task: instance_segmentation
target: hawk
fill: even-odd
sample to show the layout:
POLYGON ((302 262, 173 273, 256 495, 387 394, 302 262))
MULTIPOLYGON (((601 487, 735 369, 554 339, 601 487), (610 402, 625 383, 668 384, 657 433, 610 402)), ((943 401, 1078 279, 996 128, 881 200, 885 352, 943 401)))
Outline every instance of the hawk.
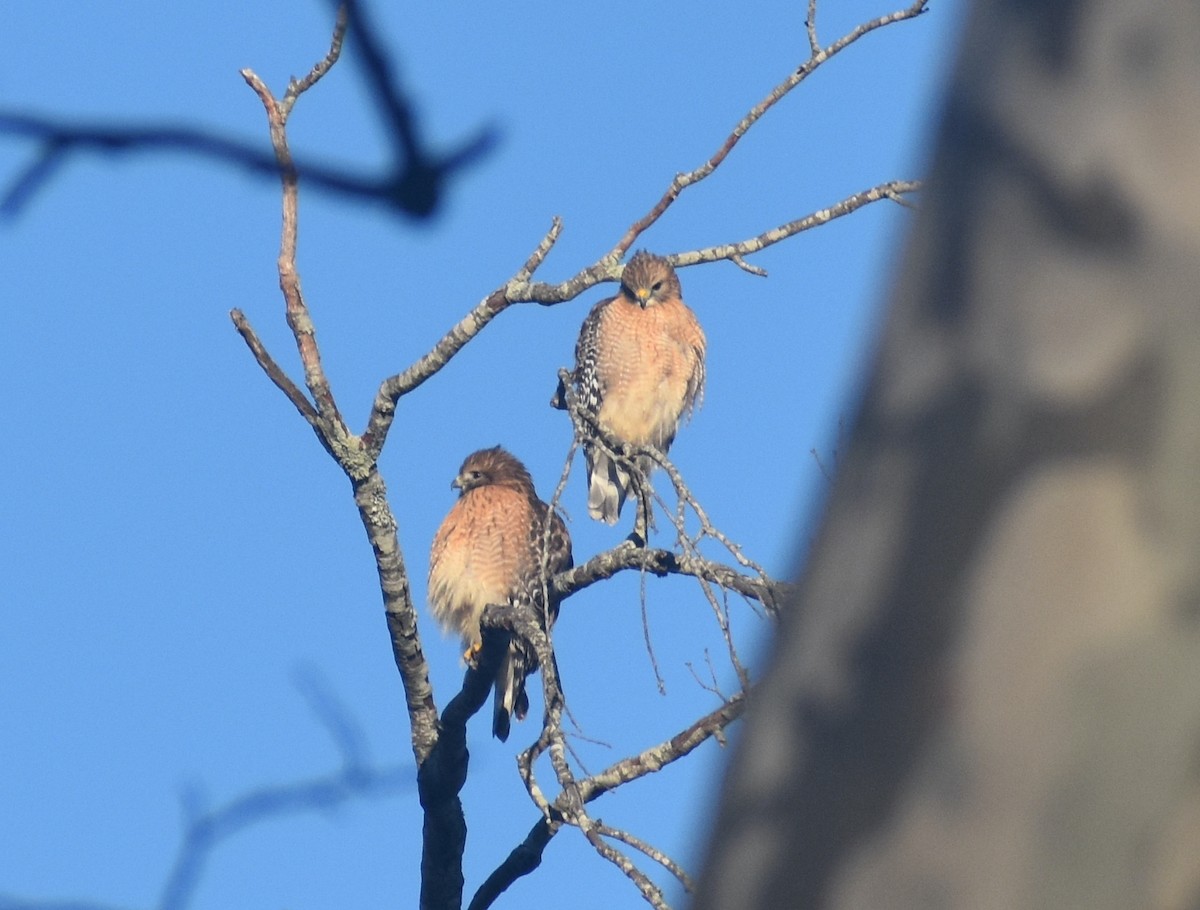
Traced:
MULTIPOLYGON (((602 429, 626 444, 653 446, 667 453, 684 417, 690 415, 702 398, 705 379, 706 338, 693 311, 683 302, 678 275, 666 259, 642 250, 632 255, 623 272, 619 294, 597 303, 584 320, 576 347, 576 365, 572 375, 583 405, 596 416, 602 429)), ((615 524, 631 487, 631 465, 618 463, 588 442, 583 443, 588 479, 588 508, 591 518, 615 524)), ((636 467, 645 476, 654 465, 643 456, 636 467)), ((562 387, 552 403, 565 408, 562 387)))
MULTIPOLYGON (((543 590, 549 577, 574 565, 570 538, 562 519, 537 497, 530 473, 518 459, 499 446, 474 452, 466 458, 451 486, 461 492, 435 535, 431 549, 428 594, 432 612, 444 631, 459 634, 469 657, 481 646, 480 616, 487 604, 528 603, 552 624, 560 606, 553 596, 545 603, 543 590), (543 576, 543 540, 548 521, 549 537, 543 576)), ((514 636, 496 672, 492 733, 503 742, 508 739, 511 714, 522 720, 529 709, 524 680, 538 668, 538 659, 530 643, 514 636)))

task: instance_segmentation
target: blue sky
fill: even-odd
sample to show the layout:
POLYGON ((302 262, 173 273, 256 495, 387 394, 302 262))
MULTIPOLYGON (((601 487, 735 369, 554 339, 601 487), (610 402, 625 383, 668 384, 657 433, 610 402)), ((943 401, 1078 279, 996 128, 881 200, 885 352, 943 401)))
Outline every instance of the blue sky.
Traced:
MULTIPOLYGON (((409 733, 369 550, 345 479, 292 408, 262 375, 227 319, 232 306, 243 309, 276 357, 300 378, 276 283, 279 195, 274 184, 188 156, 75 157, 17 218, 0 225, 0 371, 7 431, 0 435, 0 576, 5 580, 0 669, 0 895, 33 899, 84 898, 119 907, 152 906, 178 841, 184 790, 219 804, 256 787, 310 777, 335 768, 337 754, 295 684, 298 670, 318 672, 364 730, 377 762, 410 764, 409 733)), ((714 17, 687 3, 582 5, 534 2, 373 11, 432 142, 448 147, 487 124, 501 134, 497 148, 451 186, 443 212, 421 224, 302 190, 299 267, 333 389, 350 424, 361 431, 379 380, 411 364, 482 297, 513 275, 558 214, 564 233, 538 277, 559 281, 596 259, 657 200, 673 176, 706 160, 742 115, 807 55, 803 2, 762 2, 714 17)), ((825 484, 809 450, 830 454, 853 394, 911 214, 884 202, 756 255, 766 280, 722 262, 681 271, 682 287, 709 335, 708 396, 671 454, 718 526, 779 577, 790 574, 825 484)), ((278 92, 325 52, 333 16, 325 2, 17 3, 7 8, 0 106, 80 117, 197 124, 267 146, 262 108, 237 72, 251 66, 278 92)), ((886 180, 920 177, 939 90, 951 64, 960 3, 934 0, 928 15, 872 34, 823 67, 757 125, 713 177, 689 191, 638 244, 663 254, 744 239, 886 180)), ((448 485, 467 452, 500 442, 524 460, 548 499, 571 439, 567 418, 546 404, 598 289, 561 307, 512 307, 419 392, 403 400, 382 463, 417 599, 423 605, 429 541, 453 499, 448 485)), ((647 614, 667 693, 659 696, 642 638, 637 577, 596 586, 566 603, 555 637, 568 700, 588 735, 613 746, 578 744, 592 770, 669 736, 717 704, 685 667, 721 653, 716 625, 699 590, 680 579, 647 579, 647 614)), ((392 797, 265 824, 224 843, 203 878, 194 907, 415 906, 421 819, 413 786, 392 797)), ((595 815, 648 839, 694 870, 726 753, 711 742, 678 766, 596 803, 595 815)), ((537 732, 526 722, 504 746, 490 739, 486 710, 472 725, 472 775, 466 787, 468 896, 536 820, 512 759, 537 732)), ((351 47, 330 76, 298 104, 289 129, 297 157, 372 168, 386 149, 351 47)), ((635 889, 570 829, 550 844, 541 870, 515 887, 510 906, 554 888, 578 908, 638 905, 635 889)), ((625 532, 588 521, 578 463, 564 498, 578 561, 615 544, 625 532)), ((458 646, 421 617, 439 705, 459 687, 458 646)), ((826 1, 817 20, 824 43, 892 6, 863 0, 826 1)), ((733 629, 756 668, 767 630, 763 621, 735 603, 733 629)), ((0 179, 9 180, 33 154, 28 144, 0 136, 0 179)))

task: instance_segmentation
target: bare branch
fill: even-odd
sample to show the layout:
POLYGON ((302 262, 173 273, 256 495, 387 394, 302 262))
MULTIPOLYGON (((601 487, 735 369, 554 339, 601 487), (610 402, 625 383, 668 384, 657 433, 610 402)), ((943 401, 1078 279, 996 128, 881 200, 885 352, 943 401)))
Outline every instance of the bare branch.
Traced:
POLYGON ((811 55, 815 57, 820 52, 821 48, 816 29, 816 16, 817 0, 808 0, 808 7, 806 17, 805 24, 811 55))
POLYGON ((740 255, 734 254, 728 258, 741 269, 759 277, 767 277, 766 270, 756 265, 753 265, 745 261, 740 255))
POLYGON ((371 26, 365 5, 357 0, 341 0, 349 19, 353 38, 358 44, 368 84, 378 109, 383 113, 394 148, 395 166, 389 193, 403 209, 419 215, 430 215, 436 208, 442 194, 442 184, 449 173, 478 158, 495 144, 496 134, 491 128, 484 128, 449 154, 434 156, 424 148, 416 129, 414 109, 396 78, 391 60, 376 38, 378 32, 371 26))
POLYGON ((717 678, 717 674, 707 647, 704 652, 706 667, 709 674, 709 682, 702 680, 691 662, 686 662, 685 665, 696 682, 701 688, 715 695, 723 701, 728 701, 728 698, 721 689, 717 678))
POLYGON ((428 669, 418 634, 416 610, 412 600, 406 569, 398 538, 396 522, 388 502, 386 487, 379 472, 373 468, 363 480, 354 482, 355 502, 374 553, 394 658, 403 683, 411 730, 412 746, 418 766, 425 760, 438 738, 438 719, 428 669))
POLYGON ((0 114, 0 132, 36 140, 41 146, 40 153, 9 187, 0 206, 0 212, 7 216, 15 216, 72 152, 87 150, 112 153, 139 151, 185 151, 239 166, 256 173, 275 175, 279 171, 274 158, 256 147, 195 128, 163 126, 112 127, 109 123, 89 124, 68 121, 4 109, 0 114))
POLYGON ((584 835, 600 855, 611 862, 633 882, 647 902, 657 910, 670 910, 661 891, 627 856, 604 841, 599 832, 593 825, 584 829, 584 835))
POLYGON ((670 739, 611 765, 607 768, 579 782, 580 797, 585 802, 590 802, 621 785, 653 773, 685 756, 741 715, 745 709, 747 693, 739 692, 719 708, 702 717, 670 739))
POLYGON ((438 372, 473 338, 493 319, 512 303, 505 298, 503 290, 499 288, 481 301, 428 352, 406 370, 383 381, 376 395, 368 425, 362 436, 370 457, 377 457, 387 438, 399 398, 415 389, 438 372))
MULTIPOLYGON (((545 705, 542 728, 535 742, 517 757, 522 780, 543 817, 475 893, 470 907, 486 908, 518 878, 538 867, 546 846, 563 824, 578 828, 598 852, 624 872, 653 907, 666 907, 661 889, 610 839, 628 845, 661 865, 691 890, 691 880, 675 861, 635 835, 590 818, 586 805, 611 790, 655 772, 687 755, 710 737, 724 743, 724 729, 743 712, 751 681, 734 648, 728 599, 731 590, 775 613, 781 587, 716 527, 672 463, 656 449, 625 446, 610 438, 567 396, 575 436, 550 507, 558 506, 577 444, 585 438, 623 459, 646 458, 666 471, 677 496, 671 507, 644 480, 639 490, 647 536, 654 519, 653 502, 658 501, 676 529, 678 552, 622 544, 550 579, 543 537, 543 607, 621 571, 638 569, 645 595, 646 574, 694 576, 714 612, 742 690, 668 740, 617 761, 595 775, 586 773, 561 728, 567 705, 558 673, 549 618, 522 604, 489 605, 481 621, 483 651, 466 673, 461 690, 438 716, 394 518, 376 462, 392 426, 398 401, 439 371, 505 309, 520 302, 555 306, 621 274, 621 259, 637 237, 664 213, 684 188, 709 176, 756 121, 821 63, 873 29, 919 14, 926 1, 864 24, 823 51, 816 40, 815 0, 810 0, 806 25, 812 57, 747 114, 717 151, 701 168, 677 176, 659 203, 629 229, 612 250, 558 285, 532 280, 562 233, 558 217, 514 276, 484 297, 421 358, 380 384, 363 436, 354 436, 345 423, 324 370, 313 321, 302 292, 296 264, 299 171, 290 151, 285 125, 297 100, 335 66, 348 32, 359 47, 369 87, 395 145, 396 167, 371 190, 401 209, 424 215, 436 205, 446 173, 486 146, 486 136, 456 157, 435 158, 422 146, 409 103, 357 0, 344 0, 327 54, 279 100, 250 69, 242 73, 265 107, 274 157, 254 159, 254 167, 281 178, 283 219, 278 268, 286 315, 304 371, 306 396, 267 351, 242 312, 230 316, 261 368, 307 421, 352 482, 356 504, 374 553, 395 660, 403 681, 424 818, 421 905, 460 906, 466 830, 460 793, 468 774, 467 723, 488 698, 496 667, 513 635, 527 639, 539 657, 545 705), (548 800, 533 772, 536 761, 547 755, 560 791, 548 800), (730 553, 737 566, 716 563, 699 552, 705 538, 717 542, 730 553), (700 525, 699 533, 689 535, 689 506, 700 525)), ((669 258, 678 267, 726 259, 753 275, 766 272, 744 258, 793 235, 884 198, 902 203, 918 184, 896 180, 852 196, 833 206, 738 243, 675 254, 669 258)), ((23 180, 38 182, 64 155, 62 143, 79 141, 52 133, 41 136, 48 150, 23 180)), ((304 169, 305 180, 320 186, 321 170, 304 169)), ((174 135, 183 149, 197 136, 174 135)), ((353 752, 353 737, 347 737, 342 749, 353 752)), ((347 774, 359 766, 347 760, 347 774)))
POLYGON ((252 70, 243 69, 242 76, 259 97, 267 114, 272 144, 278 164, 283 196, 283 219, 278 267, 280 287, 284 295, 287 322, 294 336, 305 375, 305 381, 332 445, 347 438, 349 433, 338 409, 324 371, 315 336, 315 328, 302 294, 296 264, 298 217, 298 178, 288 143, 284 113, 267 86, 252 70))
POLYGON ((622 830, 608 826, 597 820, 594 829, 601 835, 618 840, 638 850, 662 866, 679 880, 684 889, 691 894, 694 890, 694 881, 671 857, 634 835, 622 830))
POLYGON ((657 689, 660 695, 666 695, 666 686, 660 670, 654 649, 650 631, 646 594, 646 573, 642 572, 639 578, 639 604, 644 643, 654 676, 657 689))
POLYGON ((623 542, 616 547, 598 554, 582 564, 555 576, 553 585, 565 597, 625 570, 647 571, 658 576, 676 574, 705 579, 762 603, 773 613, 777 609, 783 584, 748 577, 729 567, 713 561, 675 553, 664 549, 638 547, 629 542, 623 542))
MULTIPOLYGON (((42 136, 41 150, 14 178, 0 203, 0 216, 15 217, 43 185, 47 184, 57 171, 65 164, 69 148, 54 131, 42 136)), ((6 115, 0 112, 0 131, 20 132, 12 127, 21 116, 13 114, 6 115)))
POLYGON ((745 556, 740 546, 732 541, 712 523, 706 511, 687 485, 678 469, 660 450, 652 447, 625 447, 637 455, 650 458, 668 475, 679 499, 687 504, 693 510, 701 525, 700 537, 709 537, 719 542, 734 558, 744 568, 754 571, 758 577, 767 583, 771 583, 769 575, 761 565, 745 556))
POLYGON ((349 20, 349 12, 347 4, 343 3, 338 6, 334 29, 329 50, 323 59, 317 62, 306 76, 299 80, 294 79, 290 81, 284 97, 279 103, 281 116, 285 123, 298 97, 314 86, 332 67, 339 59, 349 20))
POLYGON ((814 447, 810 449, 810 454, 814 460, 822 476, 828 484, 832 485, 833 481, 833 476, 826 467, 817 449, 814 447))
MULTIPOLYGON (((476 892, 470 907, 488 908, 515 880, 539 867, 546 846, 564 824, 576 827, 600 854, 621 869, 653 907, 667 907, 662 890, 612 840, 628 846, 672 873, 690 892, 693 882, 676 861, 637 836, 588 816, 588 804, 611 790, 659 771, 712 738, 723 744, 726 727, 743 713, 751 682, 734 646, 727 592, 733 591, 775 613, 782 587, 715 526, 674 465, 656 449, 621 446, 572 405, 573 440, 551 507, 559 505, 577 445, 586 437, 624 459, 647 458, 665 470, 677 495, 673 505, 658 495, 640 472, 637 477, 644 541, 648 541, 658 501, 676 530, 677 551, 621 544, 552 579, 548 572, 548 527, 542 545, 543 607, 623 570, 640 571, 643 628, 650 643, 645 594, 648 574, 693 576, 714 613, 743 690, 725 700, 707 651, 713 691, 723 704, 666 741, 614 762, 597 774, 589 774, 562 728, 562 717, 570 714, 560 679, 548 616, 520 604, 491 605, 481 620, 483 650, 464 676, 461 689, 438 715, 395 521, 377 461, 392 426, 398 401, 443 368, 499 314, 516 303, 556 305, 621 276, 621 259, 641 233, 661 217, 683 190, 712 173, 759 118, 827 59, 873 29, 920 14, 927 0, 865 24, 823 50, 817 40, 815 0, 809 0, 806 29, 812 57, 749 112, 705 164, 677 177, 658 203, 605 254, 560 284, 533 281, 563 229, 558 217, 513 277, 486 295, 423 356, 380 384, 362 437, 349 431, 328 379, 296 265, 299 183, 380 201, 416 216, 431 213, 443 194, 446 177, 488 147, 492 135, 485 131, 452 154, 436 156, 424 146, 410 102, 360 0, 343 0, 327 52, 302 79, 292 79, 281 99, 250 69, 241 74, 265 107, 271 138, 272 154, 191 128, 83 129, 22 115, 0 115, 0 127, 41 141, 42 152, 9 191, 9 204, 19 206, 74 152, 89 147, 112 152, 164 147, 203 154, 281 178, 283 219, 278 262, 279 283, 308 394, 278 365, 240 309, 229 316, 260 367, 316 432, 320 441, 351 480, 356 505, 374 554, 393 652, 404 687, 424 823, 421 906, 461 906, 466 829, 460 793, 469 773, 466 726, 487 700, 495 670, 513 635, 529 640, 540 660, 545 707, 541 732, 517 760, 521 775, 542 816, 476 892), (383 176, 363 177, 317 167, 298 168, 285 130, 295 103, 337 64, 347 35, 359 50, 370 92, 390 135, 395 160, 383 176), (534 764, 544 754, 550 761, 560 792, 549 800, 534 775, 534 764), (726 548, 736 565, 719 564, 700 553, 709 538, 726 548)), ((255 816, 329 804, 385 784, 361 756, 361 737, 316 689, 313 697, 343 755, 343 773, 300 785, 262 790, 215 812, 192 812, 184 850, 164 889, 163 907, 183 907, 214 843, 255 816)), ((679 253, 668 258, 679 267, 726 259, 748 273, 765 277, 766 271, 744 258, 789 237, 884 198, 903 204, 918 184, 894 180, 742 242, 679 253)))
POLYGON ((510 286, 525 284, 542 263, 561 233, 562 221, 556 215, 551 227, 530 256, 506 287, 496 290, 478 304, 421 358, 404 371, 384 380, 376 394, 368 424, 363 436, 369 458, 377 458, 385 442, 393 420, 398 400, 421 385, 439 371, 493 319, 516 300, 509 297, 506 288, 510 286))
MULTIPOLYGON (((725 159, 744 134, 774 105, 803 81, 822 64, 870 32, 882 27, 917 16, 925 10, 928 0, 918 0, 906 9, 876 18, 860 25, 825 49, 815 50, 810 58, 779 84, 738 123, 722 145, 704 164, 692 171, 677 175, 661 198, 647 214, 633 224, 603 260, 617 261, 626 253, 641 234, 659 219, 686 188, 708 177, 725 159)), ((809 31, 810 43, 815 43, 815 19, 809 31)), ((810 7, 810 15, 815 15, 813 3, 810 7)))
POLYGON ((264 346, 242 311, 236 308, 230 311, 230 318, 257 362, 275 386, 281 390, 305 419, 318 433, 318 438, 323 439, 320 429, 320 417, 310 402, 271 356, 264 346))
POLYGON ((522 843, 512 850, 504 862, 493 871, 479 888, 468 906, 468 910, 487 910, 499 896, 518 879, 533 872, 540 864, 545 848, 558 829, 543 818, 536 823, 522 843))
MULTIPOLYGON (((527 837, 489 877, 470 906, 478 910, 490 906, 495 897, 519 877, 533 871, 538 865, 545 846, 563 824, 595 826, 583 810, 583 806, 619 786, 656 772, 687 755, 709 738, 717 738, 723 745, 725 728, 743 713, 748 693, 739 693, 668 740, 614 763, 602 771, 577 782, 567 773, 562 792, 552 803, 546 799, 533 773, 533 765, 537 758, 549 745, 555 733, 560 716, 553 713, 550 698, 562 699, 556 675, 548 689, 547 718, 538 740, 518 756, 518 767, 534 802, 543 816, 527 837)), ((537 629, 526 629, 535 634, 537 629)))
POLYGON ((744 268, 745 264, 739 260, 742 256, 749 255, 804 231, 820 226, 872 203, 886 199, 908 205, 901 195, 917 192, 921 187, 918 181, 898 181, 881 184, 848 197, 837 203, 743 241, 670 255, 666 257, 673 264, 681 267, 727 259, 744 268))
POLYGON ((578 295, 603 282, 614 282, 619 281, 625 265, 607 255, 596 262, 582 269, 570 278, 557 284, 534 282, 512 281, 505 287, 505 293, 510 302, 517 303, 533 302, 547 307, 574 299, 578 295))
POLYGON ((376 104, 383 113, 404 157, 415 161, 423 156, 414 128, 412 107, 395 78, 392 64, 388 56, 376 39, 377 32, 371 24, 366 9, 356 0, 343 0, 341 8, 345 10, 352 24, 354 38, 359 44, 362 63, 376 104))
POLYGON ((514 282, 527 282, 541 265, 561 234, 563 223, 561 217, 554 216, 551 227, 537 247, 526 262, 513 278, 514 282))

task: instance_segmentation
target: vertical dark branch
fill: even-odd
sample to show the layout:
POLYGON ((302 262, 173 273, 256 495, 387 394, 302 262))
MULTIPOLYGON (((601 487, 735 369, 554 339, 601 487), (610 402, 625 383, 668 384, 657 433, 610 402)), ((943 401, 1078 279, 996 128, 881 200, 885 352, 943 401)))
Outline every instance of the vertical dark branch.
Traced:
POLYGON ((482 650, 477 656, 475 665, 467 670, 461 691, 450 701, 441 717, 440 734, 435 746, 418 767, 418 791, 424 814, 422 843, 420 907, 424 910, 457 910, 461 907, 464 882, 462 860, 466 845, 467 829, 460 794, 468 774, 469 754, 466 745, 466 723, 487 700, 496 671, 508 642, 508 634, 499 628, 484 629, 482 650))

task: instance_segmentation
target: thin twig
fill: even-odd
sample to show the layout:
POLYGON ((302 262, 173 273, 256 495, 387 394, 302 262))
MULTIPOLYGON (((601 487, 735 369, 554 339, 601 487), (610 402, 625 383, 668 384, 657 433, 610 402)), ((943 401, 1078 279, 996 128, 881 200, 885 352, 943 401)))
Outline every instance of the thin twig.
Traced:
POLYGON ((767 247, 800 233, 825 224, 870 204, 884 200, 901 201, 903 195, 917 192, 921 187, 920 182, 896 180, 887 182, 849 196, 835 204, 742 241, 665 256, 675 266, 682 267, 708 262, 727 260, 736 262, 743 256, 758 252, 767 247))
POLYGON ((298 177, 288 144, 285 121, 278 103, 265 83, 251 69, 243 69, 242 74, 246 82, 259 97, 266 112, 282 185, 283 220, 278 261, 279 284, 285 299, 285 315, 295 340, 305 375, 306 384, 327 431, 332 445, 350 435, 340 414, 325 374, 315 336, 315 327, 302 294, 296 264, 298 224, 298 177))
POLYGON ((715 695, 724 702, 729 700, 720 687, 715 668, 709 650, 705 647, 704 652, 706 666, 710 679, 710 683, 702 680, 691 662, 686 662, 685 665, 698 685, 703 689, 715 695))
POLYGON ((693 893, 695 889, 694 881, 677 862, 657 848, 628 832, 607 825, 597 820, 594 829, 601 835, 618 840, 638 850, 654 861, 658 863, 678 879, 681 884, 688 893, 693 893))
POLYGON ((808 6, 805 24, 811 55, 815 56, 820 53, 821 47, 816 30, 816 16, 817 0, 808 0, 808 6))
POLYGON ((606 768, 578 782, 579 798, 586 803, 592 801, 624 784, 660 770, 664 767, 684 757, 740 716, 744 711, 748 694, 740 691, 722 706, 703 716, 672 738, 612 764, 606 768))
MULTIPOLYGON (((677 175, 663 195, 647 214, 633 224, 612 249, 601 261, 617 261, 628 251, 639 236, 660 218, 686 188, 704 179, 716 170, 748 130, 772 107, 801 83, 822 64, 867 34, 879 28, 917 16, 925 10, 928 0, 918 0, 906 9, 876 18, 860 25, 825 49, 814 50, 811 57, 780 83, 738 123, 719 149, 702 165, 690 172, 677 175)), ((810 41, 815 39, 815 33, 810 33, 810 41)))
POLYGON ((283 98, 279 103, 281 117, 285 123, 297 99, 305 92, 317 84, 339 59, 349 20, 348 6, 344 2, 338 6, 334 30, 331 40, 330 47, 326 55, 312 67, 308 74, 298 80, 293 78, 290 82, 283 98))
POLYGON ((612 549, 601 552, 584 563, 555 576, 553 583, 564 598, 626 570, 646 571, 658 576, 679 575, 702 578, 762 603, 773 613, 777 610, 783 583, 743 575, 730 567, 711 560, 676 553, 670 550, 638 547, 629 542, 623 542, 612 549))
MULTIPOLYGON (((243 312, 236 308, 230 311, 230 317, 235 327, 247 345, 256 361, 276 387, 281 390, 301 415, 315 429, 319 428, 320 418, 315 409, 299 388, 275 361, 264 346, 243 312)), ((318 437, 323 438, 319 432, 318 437)))
POLYGON ((661 890, 623 853, 604 841, 599 831, 594 826, 584 830, 584 835, 600 855, 611 862, 633 882, 647 902, 657 910, 670 910, 661 890))
POLYGON ((646 584, 646 573, 644 569, 640 574, 639 581, 639 598, 641 622, 645 647, 649 657, 657 688, 660 695, 666 695, 665 681, 662 676, 652 642, 647 611, 646 584))
POLYGON ((767 277, 767 271, 761 267, 747 262, 738 254, 729 255, 729 260, 743 270, 758 277, 767 277))

